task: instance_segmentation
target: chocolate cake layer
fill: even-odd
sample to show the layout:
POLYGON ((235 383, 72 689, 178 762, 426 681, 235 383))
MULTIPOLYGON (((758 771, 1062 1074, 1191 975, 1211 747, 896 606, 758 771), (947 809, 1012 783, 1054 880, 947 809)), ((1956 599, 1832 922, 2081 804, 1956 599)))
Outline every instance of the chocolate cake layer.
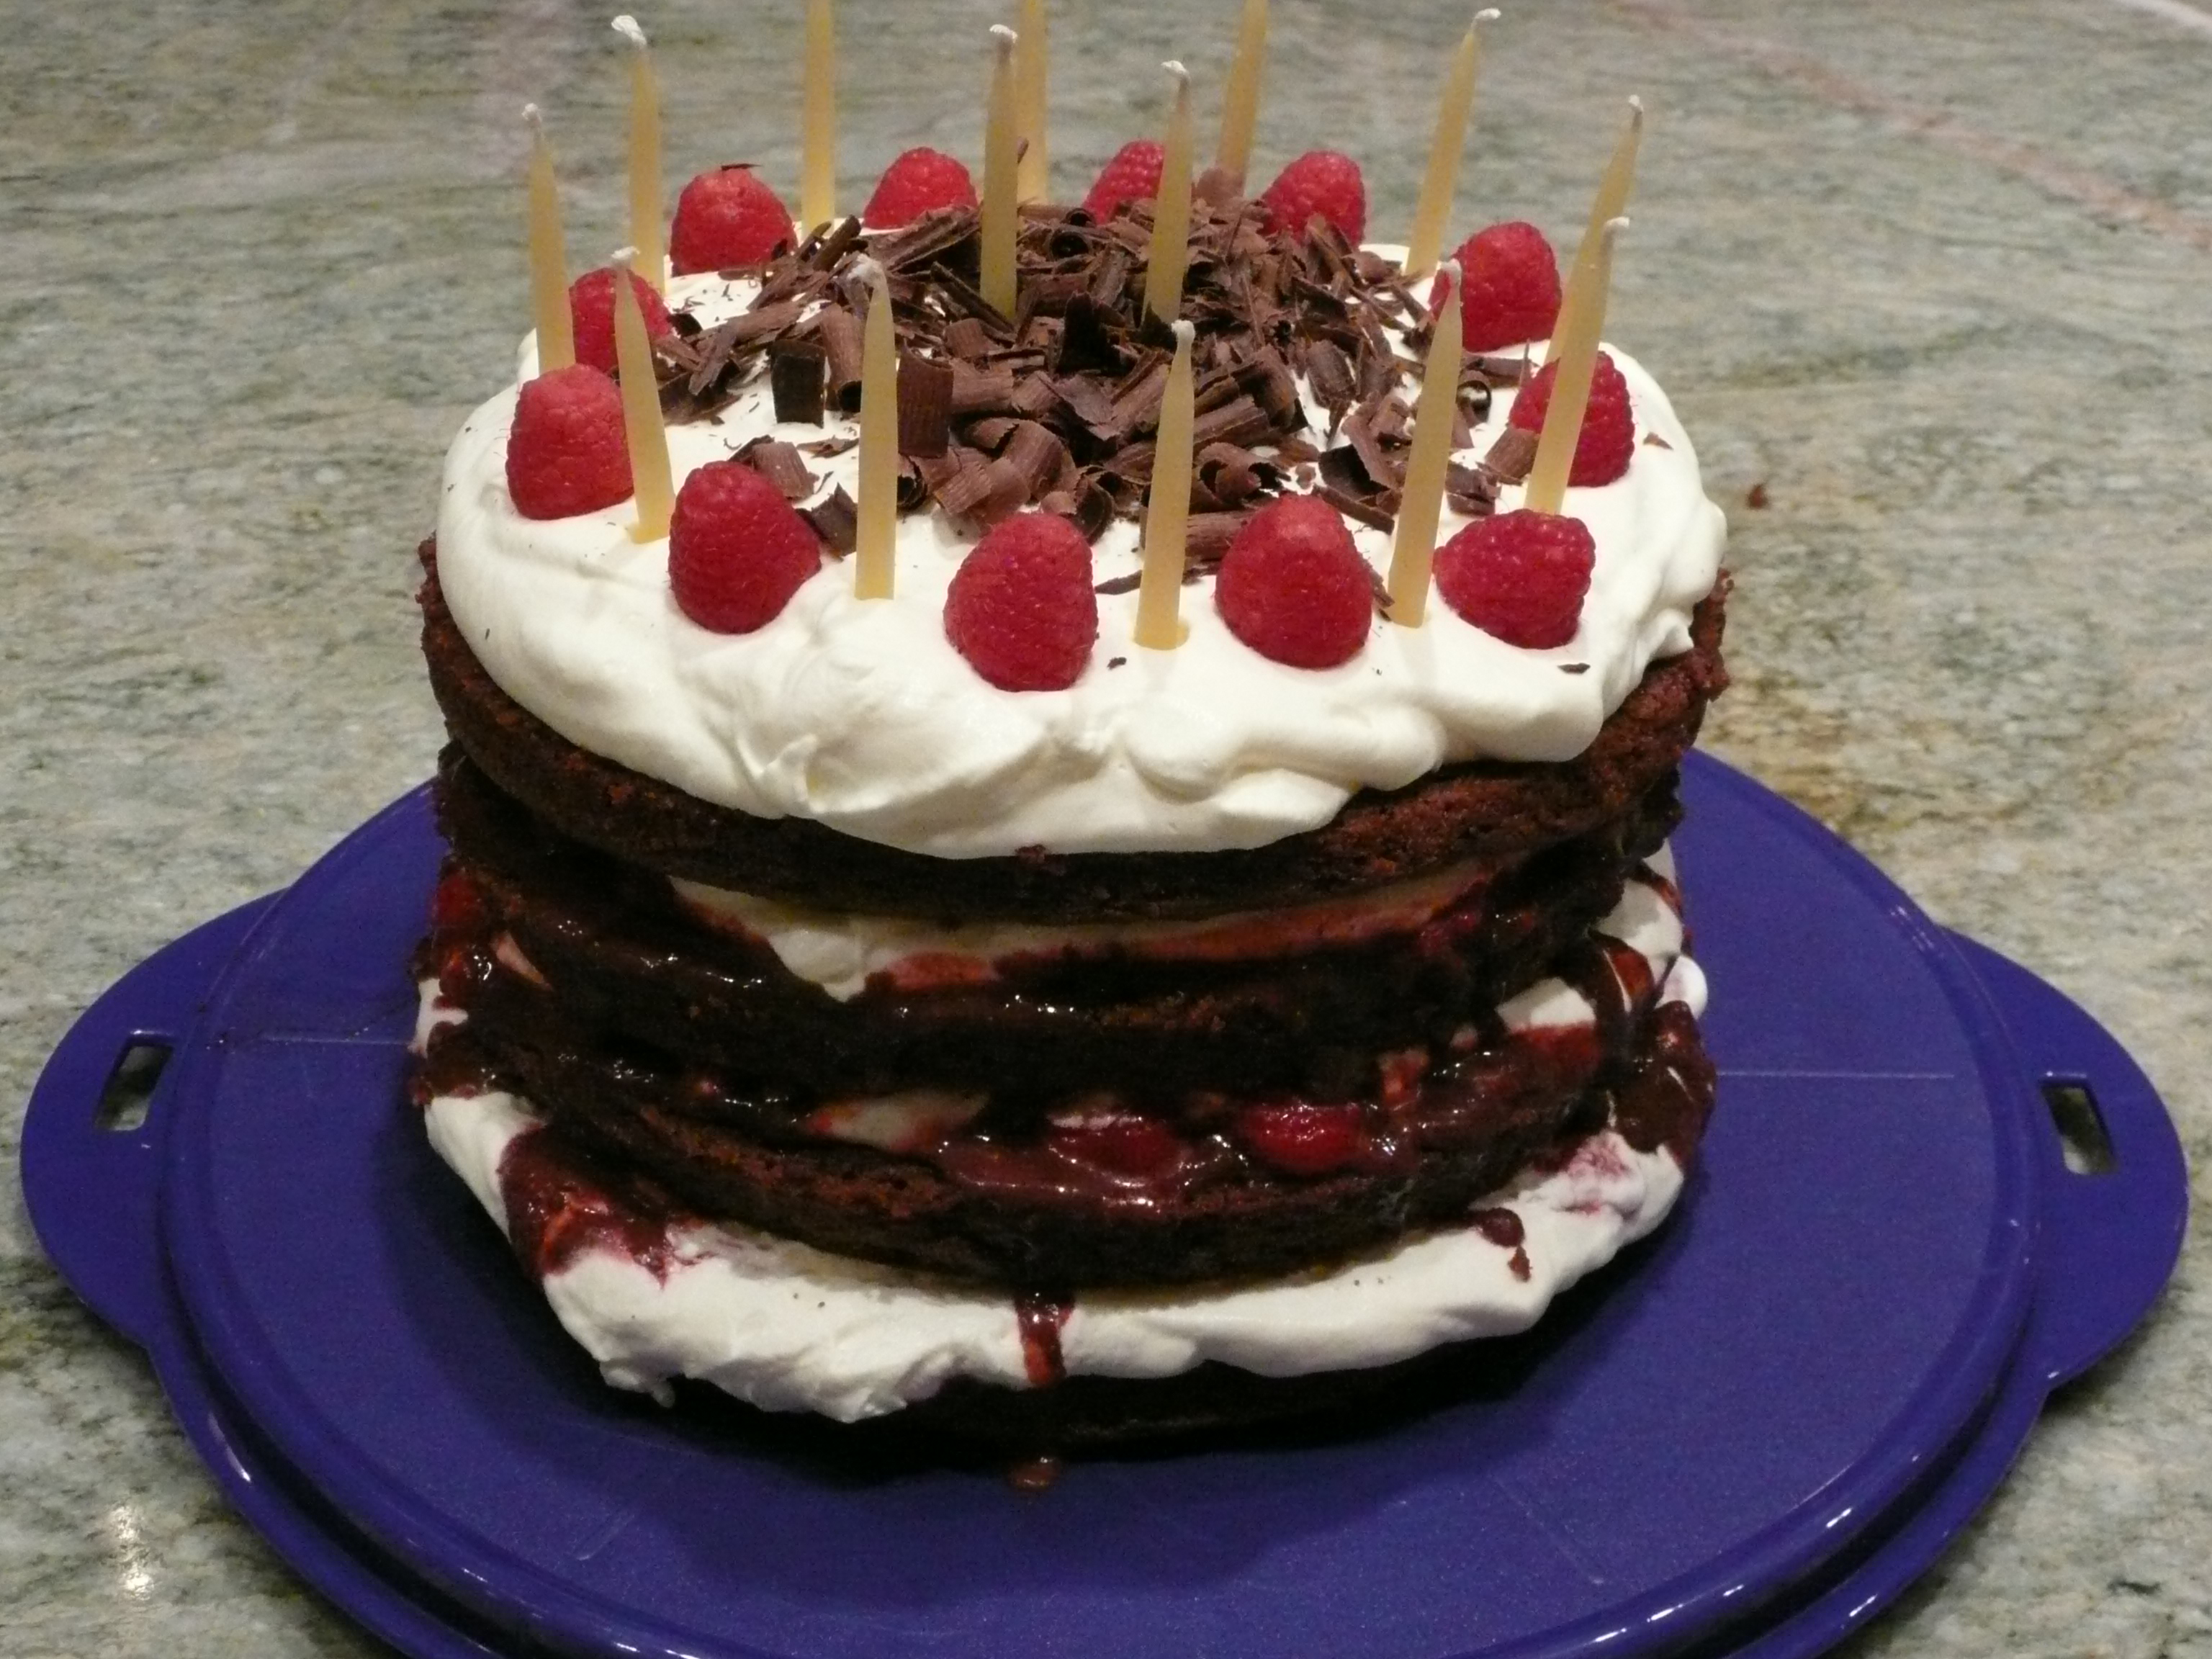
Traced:
POLYGON ((1360 793, 1326 826, 1256 848, 1175 854, 1052 854, 945 860, 865 842, 802 818, 763 819, 710 804, 569 743, 506 696, 484 671, 454 625, 437 585, 434 544, 423 544, 423 644, 432 685, 454 738, 493 781, 563 834, 651 869, 729 889, 821 907, 882 915, 1077 921, 1211 915, 1352 892, 1472 860, 1513 860, 1616 820, 1672 772, 1695 738, 1706 702, 1727 684, 1720 653, 1725 580, 1696 610, 1691 651, 1655 664, 1581 757, 1556 765, 1480 762, 1445 769, 1401 791, 1360 793))
POLYGON ((1001 1097, 1064 1096, 1072 1079, 1152 1098, 1192 1090, 1318 1090, 1339 1097, 1371 1089, 1376 1056, 1411 1047, 1438 1047, 1530 982, 1618 901, 1626 872, 1659 847, 1678 815, 1669 775, 1620 819, 1528 860, 1470 873, 1468 894, 1425 926, 1357 942, 1244 961, 1161 960, 1100 951, 1010 963, 990 981, 919 988, 878 984, 842 1002, 789 972, 768 948, 702 923, 677 904, 667 880, 559 836, 500 792, 457 750, 449 750, 436 781, 440 817, 459 871, 483 909, 480 944, 504 932, 545 984, 501 975, 477 1011, 503 1031, 593 1032, 644 1043, 677 1062, 742 1079, 795 1101, 918 1088, 986 1090, 1001 1097))
POLYGON ((701 1075, 669 1070, 647 1052, 602 1049, 540 1028, 519 1036, 474 1014, 490 976, 442 988, 471 1019, 436 1033, 416 1087, 426 1095, 498 1084, 516 1090, 580 1146, 658 1181, 700 1216, 742 1223, 848 1255, 935 1270, 1016 1287, 1073 1288, 1279 1275, 1378 1245, 1415 1228, 1447 1224, 1553 1149, 1612 1121, 1638 1146, 1668 1146, 1688 1163, 1712 1098, 1712 1074, 1686 1008, 1654 1003, 1655 988, 1595 950, 1568 969, 1600 1011, 1596 1026, 1519 1034, 1439 1064, 1392 1097, 1361 1104, 1192 1096, 1171 1115, 1143 1115, 1141 1132, 1117 1139, 981 1115, 899 1152, 824 1139, 783 1103, 749 1097, 701 1075), (1294 1138, 1279 1146, 1262 1133, 1285 1123, 1294 1138), (1333 1152, 1300 1127, 1337 1136, 1333 1152))

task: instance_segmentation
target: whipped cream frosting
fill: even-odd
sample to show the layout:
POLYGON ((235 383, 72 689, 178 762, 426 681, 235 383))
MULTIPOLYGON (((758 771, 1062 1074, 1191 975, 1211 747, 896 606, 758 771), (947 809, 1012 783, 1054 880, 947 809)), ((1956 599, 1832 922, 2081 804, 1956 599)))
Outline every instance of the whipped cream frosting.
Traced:
MULTIPOLYGON (((927 1398, 958 1376, 1014 1389, 1030 1386, 1017 1313, 1009 1294, 842 1256, 728 1223, 674 1226, 662 1272, 611 1247, 584 1250, 541 1281, 553 1313, 616 1387, 668 1398, 672 1377, 694 1376, 767 1410, 812 1410, 847 1422, 881 1415, 927 1398)), ((1639 1152, 1610 1129, 1589 1138, 1552 1174, 1522 1176, 1489 1201, 1518 1216, 1524 1235, 1516 1252, 1474 1227, 1423 1233, 1327 1271, 1258 1283, 1080 1293, 1060 1334, 1068 1375, 1162 1378, 1213 1359, 1271 1377, 1385 1365, 1455 1340, 1515 1333, 1533 1325, 1555 1296, 1661 1224, 1680 1194, 1684 1173, 1668 1151, 1639 1152)), ((538 1126, 529 1102, 508 1092, 436 1096, 425 1110, 430 1142, 503 1231, 508 1226, 499 1170, 508 1146, 538 1126)), ((1597 929, 1644 954, 1668 1000, 1703 1012, 1705 982, 1683 949, 1680 918, 1652 887, 1634 882, 1597 929)), ((1504 1006, 1510 1025, 1565 1025, 1592 1019, 1589 1003, 1559 981, 1547 981, 1504 1006)), ((461 1016, 441 1003, 434 980, 424 981, 419 1032, 461 1016)))
MULTIPOLYGON (((972 541, 935 507, 898 521, 895 599, 856 600, 848 565, 829 559, 776 618, 750 635, 716 635, 684 617, 668 588, 666 540, 633 542, 634 503, 556 521, 522 519, 505 487, 504 460, 518 389, 511 386, 472 412, 448 452, 438 529, 440 580, 455 622, 502 690, 568 740, 708 801, 760 817, 805 816, 860 838, 931 856, 988 857, 1038 846, 1061 852, 1184 851, 1256 847, 1326 823, 1357 789, 1401 787, 1444 763, 1478 758, 1559 763, 1581 753, 1652 662, 1689 648, 1689 613, 1716 580, 1725 527, 1702 489, 1694 449, 1658 385, 1632 359, 1608 347, 1628 383, 1639 441, 1629 472, 1614 484, 1569 491, 1565 509, 1591 528, 1596 563, 1576 638, 1549 651, 1506 646, 1435 601, 1419 629, 1375 621, 1364 649, 1340 667, 1313 672, 1272 662, 1234 639, 1213 608, 1210 578, 1183 588, 1187 641, 1172 652, 1133 644, 1136 593, 1099 596, 1099 633, 1088 668, 1067 690, 1008 694, 988 686, 945 638, 945 591, 972 541)), ((776 423, 764 376, 713 419, 669 428, 677 478, 763 434, 804 445, 858 432, 856 422, 833 416, 821 427, 776 423)), ((757 289, 749 281, 675 277, 667 300, 708 325, 744 309, 757 289)), ((1138 569, 1138 526, 1116 519, 1093 547, 1099 580, 1138 569)), ((824 498, 837 484, 857 495, 857 452, 806 459, 824 498)), ((1461 459, 1478 460, 1503 428, 1514 396, 1498 394, 1461 459)), ((1355 544, 1378 572, 1389 563, 1389 533, 1351 524, 1355 544)), ((1439 542, 1467 523, 1445 506, 1439 542)), ((525 343, 517 381, 534 373, 534 345, 525 343)), ((1519 506, 1520 487, 1506 487, 1498 509, 1519 506)), ((1317 436, 1328 422, 1307 397, 1317 436)))

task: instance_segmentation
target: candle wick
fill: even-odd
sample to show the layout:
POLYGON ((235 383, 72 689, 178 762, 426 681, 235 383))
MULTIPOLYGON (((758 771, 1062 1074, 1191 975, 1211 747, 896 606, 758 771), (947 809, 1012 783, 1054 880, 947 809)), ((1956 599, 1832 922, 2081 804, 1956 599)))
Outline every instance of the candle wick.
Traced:
POLYGON ((1633 124, 1640 128, 1644 113, 1644 106, 1639 95, 1632 94, 1627 100, 1633 113, 1632 118, 1633 124))
POLYGON ((1602 234, 1609 240, 1619 233, 1628 229, 1632 224, 1631 219, 1624 216, 1609 219, 1602 228, 1602 234))
POLYGON ((641 52, 647 48, 647 40, 644 31, 633 16, 624 13, 612 19, 611 26, 615 31, 623 35, 634 49, 641 52))
POLYGON ((1189 79, 1188 72, 1183 64, 1177 60, 1168 60, 1161 66, 1181 83, 1187 85, 1189 79))
POLYGON ((1486 7, 1477 11, 1474 15, 1471 27, 1471 30, 1483 23, 1498 21, 1502 15, 1501 10, 1494 7, 1486 7))
POLYGON ((1171 333, 1179 349, 1190 346, 1194 342, 1195 331, 1194 325, 1188 319, 1178 319, 1171 326, 1171 333))
POLYGON ((526 102, 522 108, 522 118, 533 131, 543 135, 543 118, 539 106, 533 102, 526 102))
POLYGON ((885 278, 886 273, 884 267, 873 258, 863 255, 854 259, 851 267, 852 275, 863 285, 872 287, 878 278, 885 278))
POLYGON ((635 246, 627 246, 615 251, 611 257, 611 265, 626 270, 630 269, 637 258, 639 251, 635 246))
POLYGON ((1438 279, 1437 312, 1440 315, 1446 306, 1453 302, 1458 295, 1462 277, 1462 266, 1457 259, 1443 261, 1436 270, 1438 279))
POLYGON ((994 38, 996 51, 1003 55, 1011 52, 1018 40, 1018 35, 1015 30, 1006 25, 1000 24, 991 26, 989 32, 994 38))

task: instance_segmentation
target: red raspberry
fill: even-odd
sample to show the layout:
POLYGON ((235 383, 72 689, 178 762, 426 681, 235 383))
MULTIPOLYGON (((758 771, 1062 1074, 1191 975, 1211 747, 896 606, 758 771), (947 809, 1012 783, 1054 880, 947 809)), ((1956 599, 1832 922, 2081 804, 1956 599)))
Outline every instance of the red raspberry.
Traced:
POLYGON ((507 446, 506 469, 508 489, 518 512, 526 519, 547 520, 574 516, 609 507, 631 495, 633 488, 619 388, 603 372, 580 363, 537 377, 521 386, 507 446))
POLYGON ((947 638, 982 678, 999 689, 1015 691, 1062 690, 1074 683, 1087 665, 1098 628, 1091 549, 1070 522, 1050 514, 1027 511, 1000 521, 968 553, 950 584, 943 615, 947 638))
POLYGON ((670 532, 669 575, 677 605, 694 623, 720 634, 750 634, 778 616, 801 585, 821 568, 820 542, 812 526, 764 476, 739 461, 720 461, 702 465, 687 477, 674 501, 670 532))
POLYGON ((1554 252, 1539 228, 1524 221, 1493 224, 1474 234, 1450 256, 1462 265, 1462 345, 1468 351, 1489 351, 1551 337, 1563 295, 1554 252))
POLYGON ((1564 646, 1575 636, 1595 561, 1595 540, 1580 520, 1519 509, 1477 521, 1455 534, 1434 554, 1433 574, 1437 591, 1460 617, 1508 644, 1531 649, 1564 646))
POLYGON ((1084 200, 1083 208, 1097 222, 1105 223, 1127 202, 1156 198, 1164 169, 1164 149, 1158 142, 1139 139, 1127 143, 1107 163, 1084 200))
POLYGON ((1340 515, 1318 497, 1286 495, 1261 510, 1238 531, 1222 562, 1214 588, 1215 605, 1231 632, 1248 647, 1273 661, 1315 670, 1339 665, 1357 654, 1367 639, 1373 617, 1374 591, 1370 574, 1340 515))
MULTIPOLYGON (((570 286, 569 301, 577 362, 611 375, 618 373, 613 324, 614 272, 611 267, 586 272, 570 286)), ((661 300, 642 277, 633 272, 630 277, 649 341, 673 332, 669 313, 661 300)))
POLYGON ((1161 1173, 1177 1160, 1183 1147, 1172 1127, 1158 1119, 1121 1110, 1084 1111, 1053 1121, 1047 1136, 1048 1146, 1069 1157, 1127 1176, 1139 1177, 1161 1173))
MULTIPOLYGON (((1626 474, 1635 449, 1635 432, 1626 381, 1608 355, 1601 351, 1595 359, 1588 401, 1567 482, 1573 487, 1593 487, 1611 483, 1626 474)), ((1540 434, 1556 377, 1555 365, 1547 362, 1515 398, 1509 419, 1511 426, 1540 434)))
POLYGON ((1315 215, 1323 216, 1356 246, 1364 240, 1366 204, 1363 177, 1356 162, 1340 153, 1316 149, 1291 161, 1258 198, 1268 210, 1270 232, 1302 234, 1315 215))
POLYGON ((687 184, 679 197, 670 237, 670 255, 674 273, 684 274, 763 264, 793 244, 794 231, 791 213, 773 190, 744 165, 732 165, 702 173, 687 184))
POLYGON ((482 891, 461 868, 451 866, 441 875, 434 891, 431 909, 431 929, 434 936, 442 940, 459 937, 473 938, 489 930, 489 915, 482 891))
POLYGON ((979 201, 972 177, 962 161, 943 152, 925 146, 903 151, 886 169, 863 210, 862 223, 868 229, 901 227, 932 210, 947 207, 976 208, 979 201))
POLYGON ((1322 1176, 1354 1163, 1364 1151, 1365 1139, 1358 1105, 1291 1102, 1286 1103, 1249 1106, 1238 1112, 1235 1123, 1236 1135, 1255 1158, 1281 1172, 1308 1177, 1322 1176))

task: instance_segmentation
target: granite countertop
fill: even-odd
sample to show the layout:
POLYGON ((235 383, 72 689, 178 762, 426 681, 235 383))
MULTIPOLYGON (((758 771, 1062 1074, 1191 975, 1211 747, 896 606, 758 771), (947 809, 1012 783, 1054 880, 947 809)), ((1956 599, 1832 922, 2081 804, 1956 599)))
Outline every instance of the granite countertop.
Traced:
MULTIPOLYGON (((2203 118, 2212 0, 1821 6, 1812 0, 1615 1, 1516 9, 1498 27, 1455 223, 1532 217, 1570 246, 1628 91, 1652 117, 1610 328, 1671 388, 1732 523, 1731 691, 1710 725, 1709 747, 1803 805, 1870 855, 1936 915, 2033 967, 2110 1025, 2160 1086, 2201 1168, 2212 1167, 2212 986, 2203 940, 2211 805, 2212 539, 2201 504, 2212 416, 2212 144, 2203 118)), ((12 1164, 23 1101, 52 1045, 103 986, 189 926, 284 883, 429 768, 441 729, 416 658, 412 550, 432 520, 436 459, 465 410, 508 374, 526 312, 520 246, 520 103, 544 105, 564 162, 572 260, 597 257, 622 238, 623 67, 603 9, 547 0, 365 4, 7 5, 0 83, 0 309, 9 371, 0 410, 0 1163, 12 1164)), ((43 1261, 12 1182, 0 1198, 0 1650, 12 1655, 343 1654, 375 1650, 230 1516, 180 1437, 140 1354, 82 1310, 43 1261)), ((2140 1334, 2054 1403, 2009 1482, 1941 1565, 1850 1650, 1863 1653, 2212 1655, 2212 1326, 2202 1234, 2140 1334)), ((1440 53, 1462 26, 1460 9, 1279 0, 1255 171, 1322 143, 1364 160, 1378 234, 1409 216, 1440 53)), ((788 192, 796 174, 795 4, 647 9, 663 65, 670 178, 744 157, 788 192)), ((975 156, 986 8, 848 0, 842 198, 856 203, 890 153, 921 142, 975 156)), ((1055 3, 1054 156, 1064 192, 1156 118, 1163 57, 1190 61, 1207 130, 1235 7, 1055 3)))

